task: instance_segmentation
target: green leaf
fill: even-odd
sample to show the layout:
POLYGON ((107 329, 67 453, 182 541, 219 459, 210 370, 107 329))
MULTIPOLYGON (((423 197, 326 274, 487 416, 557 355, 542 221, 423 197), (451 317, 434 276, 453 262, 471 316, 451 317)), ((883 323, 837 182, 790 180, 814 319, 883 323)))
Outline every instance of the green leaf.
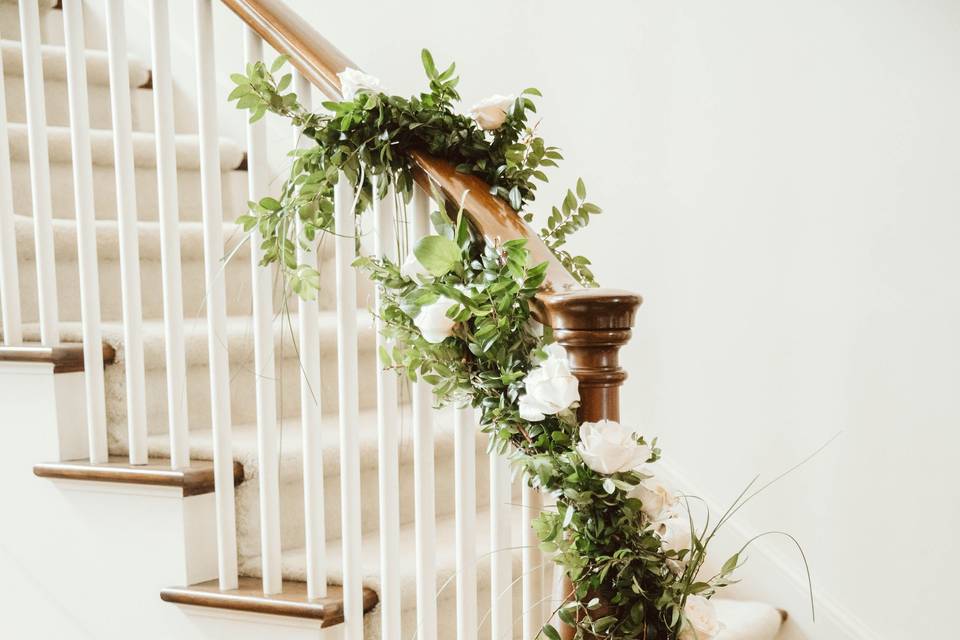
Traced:
POLYGON ((418 261, 435 277, 440 277, 446 274, 457 264, 461 261, 461 252, 459 246, 453 241, 443 236, 431 235, 421 239, 414 248, 414 253, 418 261))
POLYGON ((736 553, 727 560, 723 565, 720 572, 721 575, 725 575, 730 573, 735 570, 738 564, 739 560, 739 553, 736 553))
POLYGON ((258 205, 266 209, 272 211, 276 211, 281 209, 281 205, 279 201, 272 197, 267 196, 261 199, 258 205))
POLYGON ((285 55, 279 55, 274 61, 271 66, 270 71, 271 74, 275 73, 287 62, 289 58, 285 55))
POLYGON ((578 178, 576 185, 576 190, 578 198, 582 201, 586 196, 586 190, 585 185, 582 178, 578 178))
POLYGON ((551 624, 547 624, 542 628, 541 633, 545 636, 550 640, 561 640, 560 634, 551 624))
POLYGON ((432 80, 437 79, 437 70, 432 56, 429 50, 425 48, 421 52, 421 57, 424 69, 428 77, 432 80))

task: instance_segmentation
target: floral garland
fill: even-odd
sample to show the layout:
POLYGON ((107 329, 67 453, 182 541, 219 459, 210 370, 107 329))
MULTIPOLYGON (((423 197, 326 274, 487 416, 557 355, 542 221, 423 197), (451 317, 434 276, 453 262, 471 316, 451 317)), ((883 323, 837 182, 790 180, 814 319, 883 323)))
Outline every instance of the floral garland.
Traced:
MULTIPOLYGON (((384 333, 392 347, 380 353, 384 366, 432 384, 437 404, 470 404, 479 411, 481 428, 490 435, 492 446, 525 472, 529 484, 556 497, 556 509, 542 512, 533 524, 544 551, 563 567, 575 587, 569 601, 557 610, 560 620, 576 629, 575 638, 711 640, 721 628, 709 600, 740 564, 740 553, 730 558, 714 577, 699 579, 708 544, 718 529, 750 496, 738 500, 712 528, 695 529, 687 499, 673 494, 653 472, 661 451, 633 428, 610 421, 577 423, 579 392, 564 350, 531 316, 531 303, 544 280, 547 264, 532 265, 524 240, 488 243, 474 232, 462 212, 447 212, 437 197, 440 209, 431 216, 436 234, 419 239, 400 264, 382 258, 360 257, 355 261, 379 286, 384 333)), ((328 113, 309 113, 287 89, 292 75, 273 78, 286 61, 281 57, 270 68, 259 62, 232 76, 237 86, 230 97, 257 119, 270 111, 287 117, 317 144, 292 152, 293 166, 279 199, 263 198, 241 221, 248 231, 256 226, 263 238, 264 264, 279 262, 295 292, 309 299, 320 281, 312 267, 296 263, 296 245, 333 230, 333 186, 342 172, 356 189, 358 214, 392 185, 405 203, 414 185, 406 150, 420 149, 455 162, 460 172, 477 174, 529 221, 537 182, 548 180, 542 168, 556 165, 560 151, 543 143, 528 120, 540 91, 528 88, 518 96, 494 96, 475 105, 468 115, 457 114, 454 65, 439 73, 428 51, 422 53, 430 90, 410 99, 384 94, 377 79, 352 69, 340 74, 344 101, 323 103, 328 113)), ((583 284, 595 284, 586 259, 570 255, 560 247, 600 209, 585 200, 586 188, 580 179, 559 207, 553 208, 541 236, 562 262, 583 284)), ((547 623, 540 635, 559 640, 558 630, 547 623)))

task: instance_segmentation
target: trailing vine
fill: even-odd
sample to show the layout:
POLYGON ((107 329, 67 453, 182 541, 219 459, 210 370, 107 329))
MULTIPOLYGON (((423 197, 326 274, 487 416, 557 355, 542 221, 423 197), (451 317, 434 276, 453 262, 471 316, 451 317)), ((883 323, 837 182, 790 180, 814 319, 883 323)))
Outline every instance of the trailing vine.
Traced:
MULTIPOLYGON (((524 239, 489 243, 475 233, 462 212, 447 211, 438 196, 438 209, 431 216, 435 232, 408 248, 403 263, 363 255, 354 262, 379 285, 379 312, 389 347, 380 353, 381 362, 409 379, 432 383, 437 404, 469 404, 477 409, 482 429, 490 435, 490 446, 523 470, 530 485, 554 496, 557 507, 541 513, 534 525, 543 550, 564 568, 576 588, 557 615, 582 638, 666 640, 709 640, 720 630, 708 598, 729 582, 741 559, 735 553, 712 578, 700 578, 707 547, 719 527, 754 494, 744 494, 714 526, 696 527, 686 499, 670 492, 653 472, 660 454, 657 444, 628 427, 610 422, 579 424, 577 384, 561 347, 553 342, 551 330, 532 321, 531 304, 545 278, 547 264, 532 264, 524 239)), ((539 91, 527 88, 517 97, 493 97, 475 106, 468 116, 457 112, 455 65, 439 71, 428 51, 421 56, 430 87, 418 96, 404 98, 383 93, 376 79, 351 69, 341 74, 345 100, 323 103, 324 113, 309 112, 289 90, 291 74, 274 77, 283 68, 283 57, 269 67, 258 61, 232 77, 237 85, 230 97, 256 121, 269 111, 289 118, 314 144, 292 152, 292 168, 278 198, 262 198, 241 220, 247 230, 257 227, 263 239, 264 264, 279 263, 297 293, 310 298, 320 282, 313 268, 296 262, 297 245, 333 229, 333 188, 342 172, 356 191, 358 215, 393 185, 402 201, 408 201, 414 188, 408 150, 422 150, 453 162, 459 171, 480 176, 528 222, 538 185, 548 181, 544 170, 563 158, 559 150, 545 143, 530 120, 539 91)), ((596 285, 587 259, 565 251, 566 239, 586 226, 601 209, 587 200, 582 179, 547 216, 540 237, 582 284, 596 285)), ((558 630, 548 623, 540 635, 559 640, 558 630)))

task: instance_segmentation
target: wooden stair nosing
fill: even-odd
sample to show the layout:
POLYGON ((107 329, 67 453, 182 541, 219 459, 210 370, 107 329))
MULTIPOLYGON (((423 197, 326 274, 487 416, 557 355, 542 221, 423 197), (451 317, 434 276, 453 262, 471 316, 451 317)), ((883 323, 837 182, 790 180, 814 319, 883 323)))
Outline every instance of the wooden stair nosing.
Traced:
MULTIPOLYGON (((343 623, 343 607, 342 586, 329 585, 327 596, 310 600, 307 596, 307 585, 301 582, 283 581, 283 593, 275 595, 263 595, 261 579, 249 577, 240 577, 238 590, 221 591, 217 579, 186 587, 173 587, 162 589, 160 593, 161 599, 171 603, 301 618, 319 620, 323 628, 343 623)), ((378 599, 377 593, 367 587, 363 589, 363 610, 365 614, 376 606, 378 599)))
MULTIPOLYGON (((78 343, 67 343, 56 346, 47 346, 39 344, 25 344, 17 346, 0 346, 0 362, 19 362, 48 363, 53 364, 54 373, 60 373, 79 372, 84 370, 83 345, 78 343)), ((103 359, 104 364, 111 364, 115 361, 116 351, 111 345, 104 343, 102 347, 103 359)))
MULTIPOLYGON (((36 476, 46 478, 147 485, 177 487, 181 488, 183 497, 195 496, 213 492, 215 488, 213 463, 209 461, 193 461, 190 467, 179 469, 172 469, 167 459, 150 459, 147 465, 131 465, 126 457, 112 456, 108 463, 94 464, 84 460, 44 463, 34 464, 33 471, 36 476)), ((241 463, 234 460, 233 467, 234 484, 238 485, 243 481, 244 471, 241 463)))

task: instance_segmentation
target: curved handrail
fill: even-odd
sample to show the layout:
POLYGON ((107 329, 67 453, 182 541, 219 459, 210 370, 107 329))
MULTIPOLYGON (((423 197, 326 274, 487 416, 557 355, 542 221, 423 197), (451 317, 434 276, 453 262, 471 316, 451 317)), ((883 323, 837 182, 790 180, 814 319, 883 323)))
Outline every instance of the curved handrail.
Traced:
MULTIPOLYGON (((545 288, 557 291, 565 291, 579 286, 537 234, 516 213, 505 201, 489 193, 489 186, 478 177, 457 172, 450 163, 422 152, 411 153, 417 173, 415 179, 429 193, 433 184, 453 206, 463 203, 465 212, 478 230, 488 239, 502 239, 525 238, 534 263, 549 262, 545 288)), ((281 0, 221 0, 236 14, 278 52, 287 55, 292 65, 329 98, 341 99, 338 73, 349 67, 360 68, 295 13, 281 0)))
MULTIPOLYGON (((630 328, 636 307, 641 303, 640 297, 627 291, 604 289, 582 289, 533 229, 528 226, 508 203, 490 193, 488 184, 476 176, 459 173, 449 162, 415 150, 410 154, 416 171, 415 180, 429 192, 434 185, 450 204, 457 207, 463 202, 464 212, 483 236, 489 240, 524 238, 534 263, 548 262, 547 276, 538 299, 537 317, 545 324, 573 329, 630 328), (630 309, 627 313, 614 314, 617 320, 611 320, 606 313, 613 307, 630 309)), ((341 99, 340 81, 337 74, 349 67, 360 68, 285 4, 284 0, 221 0, 224 4, 278 52, 287 56, 294 67, 331 99, 341 99)))

